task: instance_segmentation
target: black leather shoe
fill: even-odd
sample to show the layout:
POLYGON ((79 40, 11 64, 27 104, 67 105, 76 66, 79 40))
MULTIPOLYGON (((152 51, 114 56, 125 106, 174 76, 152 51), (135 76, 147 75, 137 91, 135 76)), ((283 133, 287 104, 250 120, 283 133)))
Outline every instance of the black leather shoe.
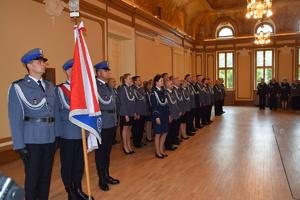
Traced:
POLYGON ((106 183, 115 185, 120 183, 120 181, 111 177, 109 174, 109 170, 107 169, 105 169, 104 172, 105 181, 106 183))
POLYGON ((114 139, 112 143, 112 145, 119 144, 121 142, 114 139))
MULTIPOLYGON (((74 182, 74 190, 78 200, 89 200, 89 196, 85 194, 82 190, 82 187, 81 182, 74 182)), ((92 200, 95 198, 91 197, 92 200)))
POLYGON ((172 147, 174 146, 170 147, 166 147, 165 149, 170 151, 174 151, 178 148, 176 147, 172 147))
POLYGON ((108 191, 109 190, 109 186, 107 184, 105 180, 105 177, 104 172, 100 172, 99 176, 101 176, 99 178, 98 185, 100 188, 100 189, 104 191, 108 191))
POLYGON ((137 153, 134 151, 130 151, 131 154, 137 153))
POLYGON ((201 129, 205 126, 199 125, 201 126, 196 126, 196 128, 201 129))
POLYGON ((171 143, 174 145, 180 145, 180 142, 178 141, 171 143))
POLYGON ((156 157, 160 159, 164 159, 164 156, 162 156, 164 155, 160 156, 156 153, 155 152, 156 157))
POLYGON ((182 139, 186 140, 189 139, 189 137, 185 137, 181 136, 181 140, 182 139))
POLYGON ((154 139, 149 140, 147 137, 146 140, 148 142, 154 142, 154 139))
POLYGON ((139 148, 144 147, 140 144, 136 145, 134 145, 134 147, 139 148))
POLYGON ((132 154, 131 151, 128 152, 123 148, 124 153, 128 155, 131 154, 132 154))
POLYGON ((199 129, 194 128, 190 130, 193 132, 195 132, 199 129))
POLYGON ((210 120, 209 123, 213 123, 215 121, 210 120))
POLYGON ((203 125, 209 125, 211 123, 205 122, 203 123, 201 124, 203 125))
POLYGON ((162 154, 163 157, 168 157, 168 155, 166 154, 162 154))
POLYGON ((186 134, 189 136, 194 136, 196 134, 191 132, 186 134))
POLYGON ((141 142, 140 145, 143 146, 147 146, 147 144, 141 142))

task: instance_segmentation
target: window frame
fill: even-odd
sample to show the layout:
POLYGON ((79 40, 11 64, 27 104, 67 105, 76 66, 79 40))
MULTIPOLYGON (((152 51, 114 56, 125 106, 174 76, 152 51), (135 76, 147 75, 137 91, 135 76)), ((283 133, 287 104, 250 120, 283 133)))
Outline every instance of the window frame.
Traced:
POLYGON ((234 35, 234 31, 232 27, 225 25, 227 26, 224 26, 220 27, 217 31, 217 39, 222 39, 233 38, 235 34, 234 35), (231 30, 232 31, 232 35, 228 36, 220 36, 220 32, 224 29, 227 28, 231 30))
POLYGON ((298 49, 297 53, 298 53, 296 64, 297 62, 296 69, 296 75, 298 80, 300 80, 300 47, 297 47, 297 51, 298 49))
POLYGON ((264 78, 266 83, 267 83, 270 81, 266 79, 266 69, 272 69, 272 73, 270 78, 276 77, 275 76, 275 49, 273 48, 266 48, 264 49, 255 49, 254 54, 255 52, 254 59, 254 76, 254 80, 255 88, 256 88, 258 83, 259 83, 261 78, 264 78), (264 65, 266 64, 265 57, 267 51, 271 51, 272 53, 272 65, 270 66, 264 65), (258 60, 257 52, 260 52, 258 51, 263 51, 263 57, 264 63, 263 61, 263 66, 257 66, 257 58, 258 60), (259 77, 258 79, 257 70, 259 69, 263 69, 263 77, 259 77))
POLYGON ((217 77, 219 78, 223 78, 225 83, 224 86, 226 90, 234 90, 235 88, 235 51, 233 50, 228 50, 226 51, 219 51, 215 52, 218 54, 216 55, 217 61, 216 69, 217 77), (230 88, 228 87, 227 76, 227 71, 230 71, 228 70, 232 70, 232 87, 230 88), (232 67, 228 67, 227 64, 227 55, 228 53, 232 53, 232 67), (220 67, 220 54, 224 54, 223 53, 225 54, 225 65, 224 67, 220 67), (220 70, 225 70, 224 77, 221 77, 220 74, 220 70))

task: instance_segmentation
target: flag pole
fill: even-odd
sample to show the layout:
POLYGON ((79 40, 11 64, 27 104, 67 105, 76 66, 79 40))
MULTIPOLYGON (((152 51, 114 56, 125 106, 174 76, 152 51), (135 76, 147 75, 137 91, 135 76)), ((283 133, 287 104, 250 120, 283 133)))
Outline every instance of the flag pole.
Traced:
MULTIPOLYGON (((94 199, 91 195, 90 179, 89 170, 88 160, 87 151, 87 146, 85 130, 82 127, 81 129, 82 137, 83 151, 84 159, 85 171, 87 187, 87 193, 89 200, 93 200, 94 199)), ((69 3, 70 17, 74 19, 74 26, 78 25, 77 24, 77 17, 81 16, 80 15, 79 10, 79 0, 70 0, 69 3)))
POLYGON ((89 170, 88 160, 87 153, 87 146, 85 130, 83 128, 81 129, 82 135, 82 139, 83 149, 84 159, 85 167, 85 171, 87 186, 87 194, 89 198, 89 200, 92 200, 93 199, 91 195, 90 179, 89 170))

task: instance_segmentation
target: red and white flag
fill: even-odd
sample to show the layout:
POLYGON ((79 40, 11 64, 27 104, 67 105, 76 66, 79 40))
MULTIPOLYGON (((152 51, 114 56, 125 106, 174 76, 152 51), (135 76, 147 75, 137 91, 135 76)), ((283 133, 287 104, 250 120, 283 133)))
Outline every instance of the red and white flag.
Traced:
POLYGON ((84 26, 82 21, 79 26, 75 25, 74 28, 75 43, 74 58, 74 63, 72 68, 72 72, 70 106, 70 111, 69 118, 71 122, 91 133, 88 138, 88 152, 98 147, 96 140, 97 138, 100 144, 101 142, 101 129, 102 125, 101 112, 98 101, 98 95, 95 77, 95 75, 90 57, 87 46, 84 39, 82 32, 86 30, 84 26))

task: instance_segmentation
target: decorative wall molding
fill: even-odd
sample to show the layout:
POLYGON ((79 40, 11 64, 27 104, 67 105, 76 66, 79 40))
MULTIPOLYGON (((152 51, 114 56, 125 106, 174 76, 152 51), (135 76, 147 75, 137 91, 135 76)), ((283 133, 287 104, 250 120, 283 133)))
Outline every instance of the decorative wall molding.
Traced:
POLYGON ((153 36, 153 39, 156 46, 159 46, 162 40, 159 35, 155 35, 157 36, 153 36))
POLYGON ((68 4, 61 0, 44 0, 43 3, 45 3, 45 11, 51 16, 53 27, 55 24, 55 17, 60 16, 62 12, 65 9, 63 8, 68 8, 68 4))
POLYGON ((277 49, 280 53, 281 54, 290 54, 290 53, 294 48, 293 47, 289 47, 285 45, 286 46, 277 49))
POLYGON ((244 48, 241 50, 237 50, 236 52, 241 56, 248 56, 252 51, 253 50, 249 50, 244 48))

